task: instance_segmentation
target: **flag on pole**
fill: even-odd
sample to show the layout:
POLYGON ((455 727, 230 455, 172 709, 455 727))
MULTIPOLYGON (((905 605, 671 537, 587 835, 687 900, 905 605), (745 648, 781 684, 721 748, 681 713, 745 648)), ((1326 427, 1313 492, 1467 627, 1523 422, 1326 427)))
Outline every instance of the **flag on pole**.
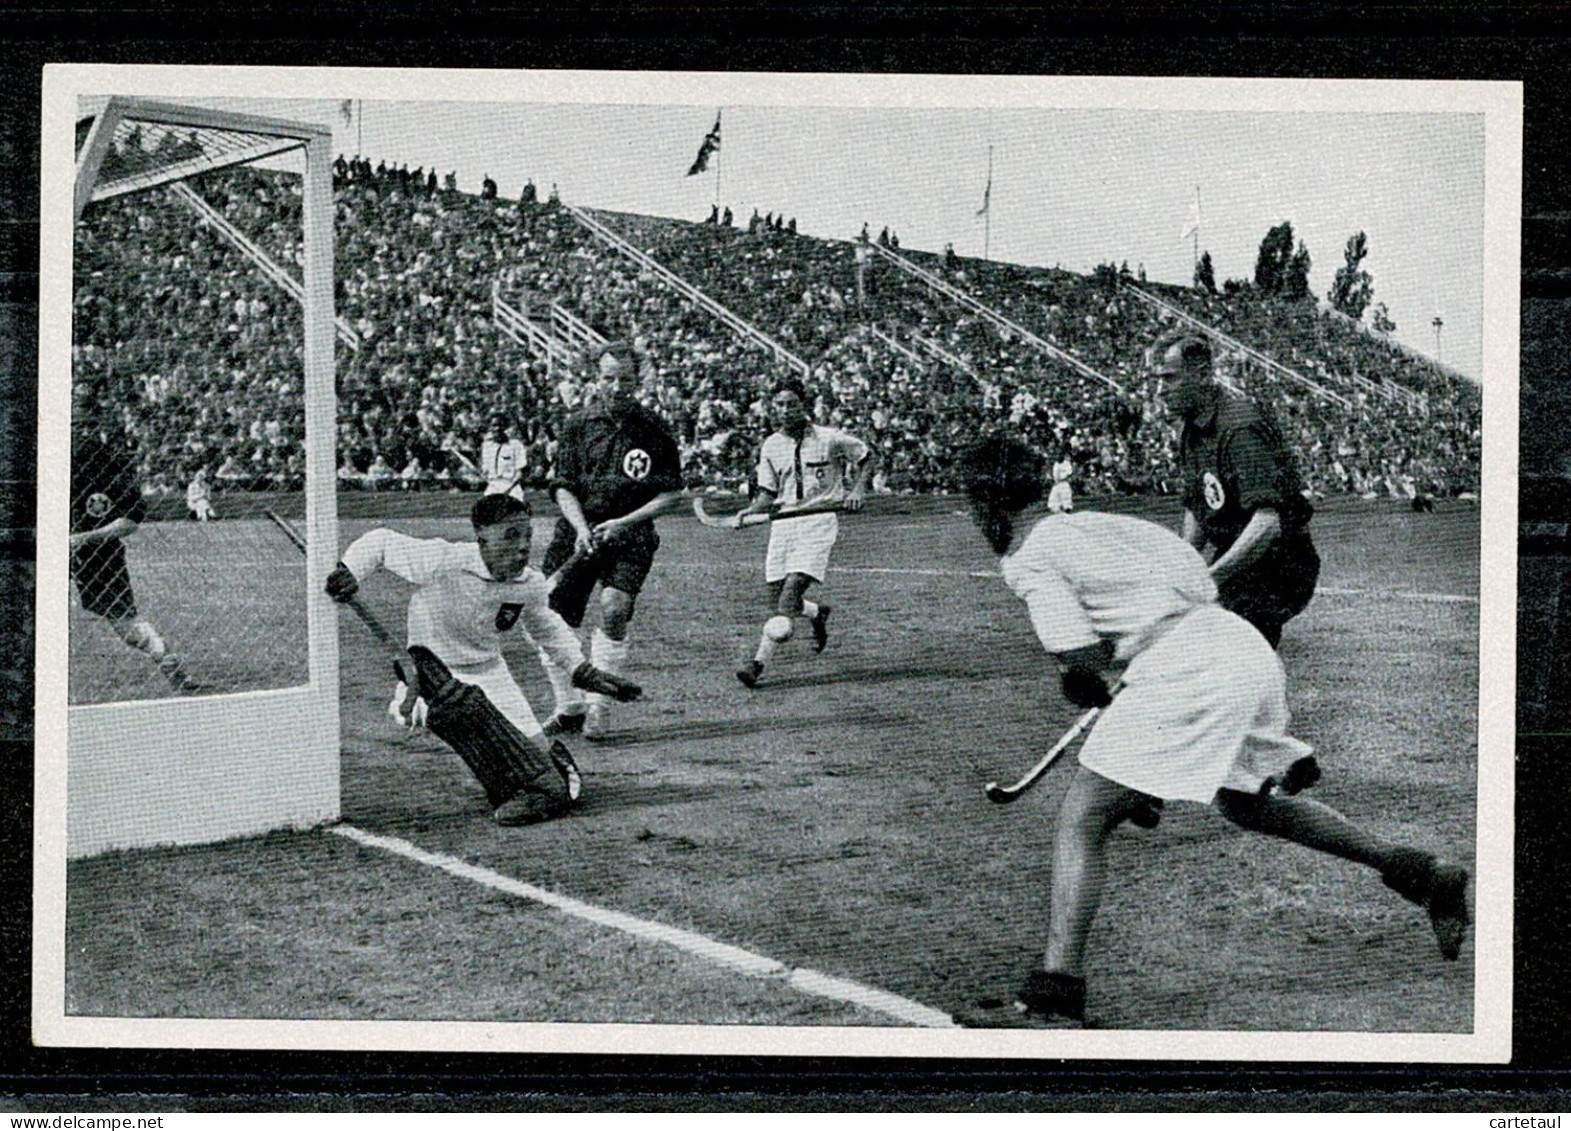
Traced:
POLYGON ((686 175, 691 176, 704 172, 708 166, 710 156, 721 148, 721 121, 720 114, 717 110, 717 117, 714 126, 703 139, 697 155, 694 160, 686 175))
POLYGON ((353 100, 346 99, 341 101, 340 106, 340 112, 344 120, 346 125, 353 123, 353 100))
POLYGON ((990 209, 991 180, 992 176, 990 170, 984 193, 984 198, 982 206, 975 215, 981 217, 987 215, 990 209))
POLYGON ((1201 223, 1201 217, 1198 187, 1195 196, 1191 202, 1187 219, 1179 237, 1182 241, 1198 230, 1201 223))

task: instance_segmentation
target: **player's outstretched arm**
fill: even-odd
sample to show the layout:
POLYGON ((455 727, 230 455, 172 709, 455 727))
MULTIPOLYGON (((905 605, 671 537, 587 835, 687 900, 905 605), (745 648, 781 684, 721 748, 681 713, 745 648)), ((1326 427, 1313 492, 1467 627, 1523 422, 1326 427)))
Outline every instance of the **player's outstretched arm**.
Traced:
POLYGON ((862 509, 864 503, 867 487, 872 475, 876 461, 876 453, 870 448, 857 466, 857 474, 847 494, 843 504, 846 511, 854 513, 862 509))
POLYGON ((1230 547, 1210 565, 1213 581, 1220 585, 1231 575, 1245 568, 1260 558, 1281 535, 1282 529, 1280 516, 1274 508, 1260 507, 1252 513, 1249 521, 1230 547))
POLYGON ((652 519, 683 504, 684 493, 678 489, 661 493, 652 499, 625 515, 603 521, 594 527, 593 533, 596 538, 604 538, 612 536, 620 530, 646 520, 652 519))
POLYGON ((70 537, 70 544, 73 549, 92 543, 127 537, 138 529, 139 524, 129 517, 121 516, 102 526, 88 531, 73 533, 70 537))

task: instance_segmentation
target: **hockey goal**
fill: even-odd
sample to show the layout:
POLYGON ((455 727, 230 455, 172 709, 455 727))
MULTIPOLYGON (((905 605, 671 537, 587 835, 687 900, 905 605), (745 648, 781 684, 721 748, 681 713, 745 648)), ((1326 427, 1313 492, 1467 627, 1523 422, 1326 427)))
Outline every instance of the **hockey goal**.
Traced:
POLYGON ((331 133, 326 126, 114 96, 77 120, 72 269, 71 547, 66 584, 40 592, 41 610, 55 600, 68 634, 67 784, 68 856, 150 845, 197 843, 332 820, 339 810, 338 672, 334 613, 319 584, 336 559, 334 337, 354 346, 353 330, 334 323, 331 133), (77 543, 78 536, 120 516, 137 523, 122 539, 77 543), (280 514, 305 536, 304 556, 268 516, 280 514))

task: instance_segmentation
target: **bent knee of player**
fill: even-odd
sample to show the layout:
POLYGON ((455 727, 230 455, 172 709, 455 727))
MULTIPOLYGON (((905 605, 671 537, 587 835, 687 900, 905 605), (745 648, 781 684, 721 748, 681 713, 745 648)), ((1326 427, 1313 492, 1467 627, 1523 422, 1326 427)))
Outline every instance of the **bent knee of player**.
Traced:
POLYGON ((777 643, 782 643, 790 639, 794 630, 792 619, 785 615, 774 615, 767 620, 764 627, 764 633, 767 638, 777 643))
POLYGON ((611 587, 603 587, 601 592, 602 626, 607 635, 616 640, 623 639, 633 615, 636 603, 634 595, 611 587))
POLYGON ((1086 842, 1102 839, 1122 818, 1126 807, 1135 792, 1081 765, 1077 771, 1063 800, 1057 819, 1060 835, 1086 842))
POLYGON ((785 616, 797 616, 802 614, 806 592, 813 583, 813 579, 802 573, 791 573, 781 583, 775 607, 779 613, 785 616))

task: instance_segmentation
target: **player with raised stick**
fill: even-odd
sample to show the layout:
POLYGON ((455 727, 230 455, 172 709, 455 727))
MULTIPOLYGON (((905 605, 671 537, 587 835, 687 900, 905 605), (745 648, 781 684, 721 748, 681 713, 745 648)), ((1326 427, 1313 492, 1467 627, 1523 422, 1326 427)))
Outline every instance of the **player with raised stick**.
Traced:
MULTIPOLYGON (((476 542, 453 543, 440 538, 417 539, 382 527, 355 539, 327 580, 327 593, 340 603, 353 600, 363 580, 383 568, 417 586, 408 608, 408 653, 413 663, 415 700, 404 720, 413 729, 423 725, 457 752, 483 787, 498 825, 527 825, 563 814, 577 797, 580 775, 564 743, 548 739, 501 653, 501 638, 519 622, 538 647, 569 673, 573 685, 628 702, 642 695, 638 687, 586 662, 576 636, 549 606, 546 579, 529 565, 531 509, 526 501, 507 493, 483 496, 471 510, 476 542)), ((400 683, 391 708, 400 715, 409 691, 400 683)))
POLYGON ((807 392, 801 380, 790 376, 776 383, 770 404, 776 430, 763 441, 757 465, 754 500, 731 520, 738 526, 746 525, 749 515, 764 514, 780 506, 782 515, 791 510, 824 508, 826 512, 772 521, 764 566, 770 612, 753 658, 736 671, 737 679, 750 690, 755 687, 776 649, 794 635, 794 618, 806 618, 812 630, 814 651, 821 653, 827 644, 831 606, 805 599, 810 586, 823 583, 839 529, 838 510, 860 511, 874 463, 872 451, 861 439, 839 429, 813 423, 809 415, 807 392))
MULTIPOLYGON (((582 625, 594 588, 600 586, 601 623, 591 634, 589 654, 595 668, 618 676, 626 670, 629 626, 660 541, 653 519, 682 502, 680 451, 666 423, 635 399, 638 377, 631 349, 623 342, 609 342, 602 349, 597 360, 598 380, 586 397, 585 408, 565 425, 559 440, 551 489, 561 514, 542 562, 543 574, 552 579, 551 606, 575 631, 582 625)), ((542 648, 541 658, 555 694, 555 711, 545 730, 549 735, 581 733, 593 741, 604 737, 608 697, 592 690, 586 703, 570 679, 570 670, 542 648)))
POLYGON ((138 610, 123 541, 136 531, 145 518, 145 506, 126 443, 114 434, 105 382, 79 380, 73 388, 74 439, 71 456, 70 573, 84 610, 103 619, 127 646, 148 657, 175 690, 185 692, 204 690, 186 674, 181 659, 169 649, 159 630, 138 610))
POLYGON ((1043 461, 1018 438, 1000 434, 963 453, 960 472, 977 522, 1000 561, 1004 581, 1026 604, 1037 637, 1058 664, 1063 695, 1081 708, 1100 708, 1058 813, 1045 956, 1012 1000, 985 1000, 955 1016, 967 1026, 1042 1028, 1083 1023, 1085 1015, 1085 951, 1107 874, 1107 840, 1112 830, 1153 798, 1210 804, 1233 824, 1368 866, 1402 896, 1426 909, 1443 958, 1456 960, 1469 922, 1466 869, 1441 862, 1428 852, 1392 843, 1356 825, 1332 808, 1279 788, 1281 781, 1302 776, 1310 748, 1289 735, 1283 666, 1262 634, 1216 603, 1216 587, 1199 553, 1169 530, 1138 518, 1100 513, 1049 514, 1031 526, 1020 526, 1020 515, 1043 498, 1043 461), (1109 681, 1123 682, 1114 697, 1109 681))

